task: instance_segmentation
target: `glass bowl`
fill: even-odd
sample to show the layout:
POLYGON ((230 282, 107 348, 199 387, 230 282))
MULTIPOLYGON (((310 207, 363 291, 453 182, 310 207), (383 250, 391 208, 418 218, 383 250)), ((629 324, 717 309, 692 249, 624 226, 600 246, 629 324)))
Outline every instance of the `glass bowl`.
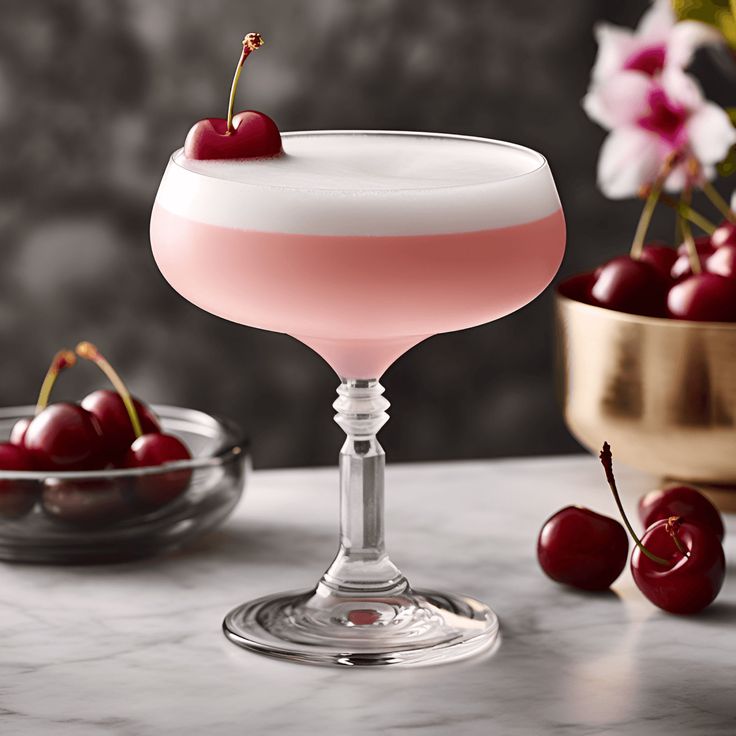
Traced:
MULTIPOLYGON (((247 443, 232 423, 196 410, 160 405, 153 405, 164 431, 177 436, 185 442, 193 456, 191 460, 147 468, 70 472, 0 471, 0 560, 48 563, 97 563, 130 560, 173 549, 215 527, 230 514, 243 492, 247 461, 247 443)), ((0 441, 6 441, 16 420, 33 415, 33 406, 0 408, 0 441)))

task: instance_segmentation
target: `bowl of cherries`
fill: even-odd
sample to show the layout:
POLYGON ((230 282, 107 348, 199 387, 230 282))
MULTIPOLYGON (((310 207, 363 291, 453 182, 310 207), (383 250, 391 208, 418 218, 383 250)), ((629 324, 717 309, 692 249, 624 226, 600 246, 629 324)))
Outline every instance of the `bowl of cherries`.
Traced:
POLYGON ((736 215, 723 205, 727 218, 717 228, 682 203, 685 214, 694 218, 707 233, 694 239, 688 225, 683 242, 676 248, 661 242, 644 243, 641 227, 630 254, 616 257, 592 271, 569 278, 559 285, 556 296, 557 366, 558 389, 567 426, 582 444, 594 452, 607 437, 617 449, 617 457, 636 468, 669 479, 709 486, 736 487, 736 340, 736 215))
POLYGON ((74 351, 62 350, 55 354, 42 385, 36 405, 0 408, 0 560, 54 563, 108 562, 142 557, 174 548, 214 527, 229 515, 242 494, 246 470, 247 444, 236 427, 228 421, 192 409, 148 404, 131 396, 121 378, 95 346, 83 341, 74 351), (92 362, 108 377, 114 389, 96 389, 78 403, 49 401, 58 374, 76 364, 79 358, 92 362))

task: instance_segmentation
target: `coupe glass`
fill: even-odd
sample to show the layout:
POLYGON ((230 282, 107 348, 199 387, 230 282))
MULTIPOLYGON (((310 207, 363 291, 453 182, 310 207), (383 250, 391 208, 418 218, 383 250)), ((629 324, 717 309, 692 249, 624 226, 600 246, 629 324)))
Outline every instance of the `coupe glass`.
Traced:
POLYGON ((375 146, 378 167, 383 144, 392 150, 433 143, 462 149, 489 163, 487 174, 465 184, 444 181, 440 165, 432 182, 377 188, 312 187, 289 179, 286 165, 282 182, 260 180, 261 167, 285 163, 244 162, 253 179, 228 176, 228 168, 198 167, 175 152, 168 163, 152 213, 151 240, 158 267, 174 288, 202 309, 238 323, 290 334, 317 351, 340 376, 335 420, 347 435, 340 454, 340 528, 338 553, 315 587, 301 591, 276 594, 245 603, 227 614, 223 624, 225 635, 236 644, 261 653, 290 660, 343 665, 383 665, 440 662, 458 659, 489 649, 499 633, 498 618, 488 606, 466 596, 413 588, 389 557, 384 540, 384 452, 375 435, 389 418, 380 378, 391 362, 427 336, 482 324, 511 313, 536 297, 550 283, 564 254, 565 222, 545 157, 526 148, 487 139, 434 134, 373 131, 320 131, 283 134, 285 154, 315 139, 321 147, 375 146))

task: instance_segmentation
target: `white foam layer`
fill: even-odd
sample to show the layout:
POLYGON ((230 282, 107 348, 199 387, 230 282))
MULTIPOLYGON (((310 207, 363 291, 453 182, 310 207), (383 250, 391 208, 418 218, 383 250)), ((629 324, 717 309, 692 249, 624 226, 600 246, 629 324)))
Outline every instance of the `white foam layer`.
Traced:
POLYGON ((197 161, 186 158, 180 149, 172 155, 157 194, 157 204, 171 212, 204 223, 234 228, 287 233, 335 235, 416 235, 470 231, 517 225, 538 219, 556 211, 561 206, 545 158, 530 149, 480 138, 425 134, 361 131, 329 131, 283 134, 285 156, 271 159, 232 161, 197 161))

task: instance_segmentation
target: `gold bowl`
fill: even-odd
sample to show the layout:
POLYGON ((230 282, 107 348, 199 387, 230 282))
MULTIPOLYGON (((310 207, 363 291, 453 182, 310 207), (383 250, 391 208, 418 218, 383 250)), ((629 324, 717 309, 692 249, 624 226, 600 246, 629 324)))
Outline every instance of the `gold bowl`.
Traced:
POLYGON ((683 321, 640 316, 597 307, 572 298, 577 284, 575 277, 560 285, 555 298, 557 382, 566 424, 573 435, 592 452, 598 452, 604 440, 610 442, 617 460, 661 477, 703 486, 736 486, 736 324, 683 321))

